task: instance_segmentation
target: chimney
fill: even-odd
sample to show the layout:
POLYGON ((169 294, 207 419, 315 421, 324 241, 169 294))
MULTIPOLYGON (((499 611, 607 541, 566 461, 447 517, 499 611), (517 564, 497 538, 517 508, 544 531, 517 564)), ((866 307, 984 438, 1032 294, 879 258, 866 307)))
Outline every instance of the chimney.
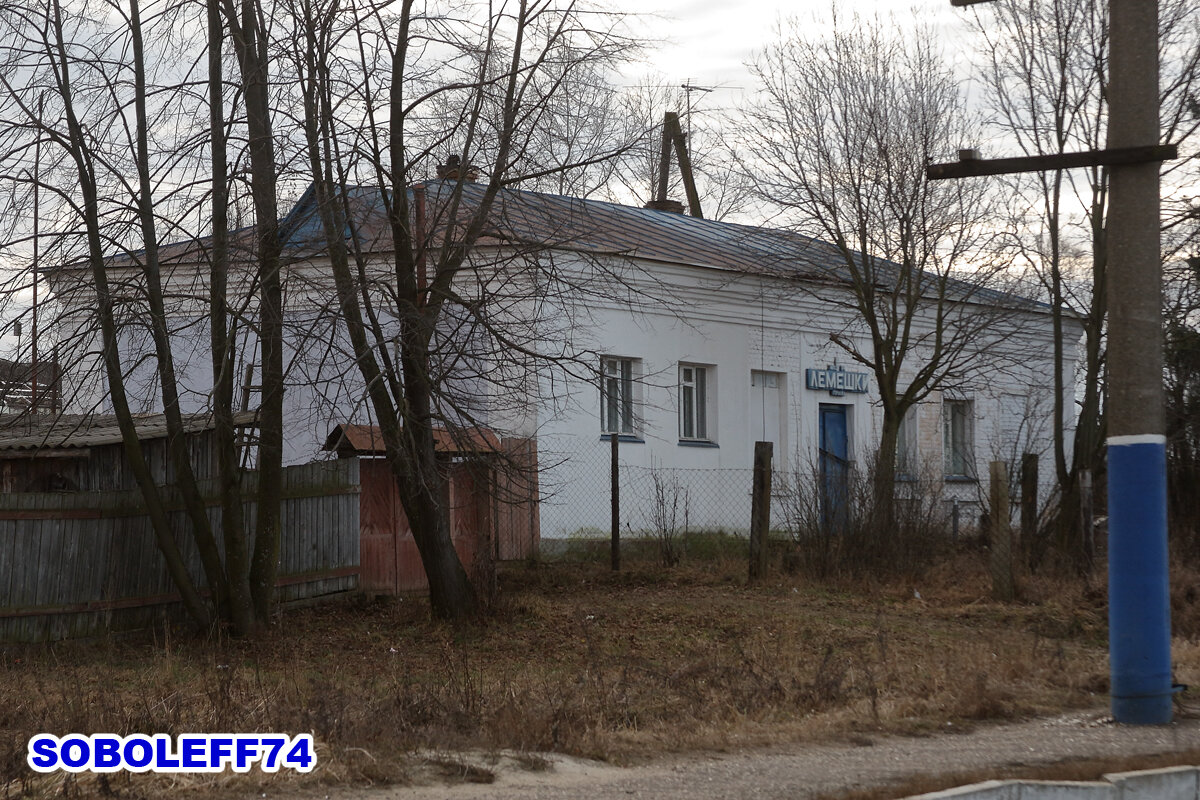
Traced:
POLYGON ((647 209, 663 211, 678 214, 683 214, 685 206, 680 201, 668 199, 655 199, 646 203, 644 207, 647 209))
POLYGON ((463 180, 467 182, 475 182, 480 174, 478 168, 472 165, 462 165, 460 156, 452 154, 447 157, 447 163, 437 166, 437 178, 443 180, 463 180))

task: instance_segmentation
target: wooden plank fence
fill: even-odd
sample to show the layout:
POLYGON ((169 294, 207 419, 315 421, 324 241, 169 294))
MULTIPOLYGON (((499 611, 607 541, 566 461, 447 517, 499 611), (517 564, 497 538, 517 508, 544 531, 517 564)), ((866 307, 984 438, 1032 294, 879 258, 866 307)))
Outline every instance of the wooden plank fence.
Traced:
MULTIPOLYGON (((57 640, 149 626, 168 615, 180 613, 177 595, 166 570, 138 491, 0 493, 0 642, 57 640)), ((286 468, 283 475, 280 563, 277 597, 283 603, 357 589, 359 573, 359 459, 341 459, 286 468)), ((169 489, 164 492, 177 540, 197 585, 204 586, 202 567, 179 492, 169 489)), ((222 547, 221 511, 214 481, 201 481, 218 544, 222 547)), ((251 497, 258 481, 256 473, 247 473, 244 488, 251 497)), ((256 503, 245 502, 247 526, 252 526, 256 503)))

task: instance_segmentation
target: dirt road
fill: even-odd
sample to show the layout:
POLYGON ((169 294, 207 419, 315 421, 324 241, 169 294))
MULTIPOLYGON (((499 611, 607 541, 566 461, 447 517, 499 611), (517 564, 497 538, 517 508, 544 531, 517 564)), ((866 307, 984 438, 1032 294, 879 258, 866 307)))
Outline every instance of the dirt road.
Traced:
POLYGON ((539 772, 499 767, 495 783, 398 787, 369 790, 339 790, 328 795, 331 800, 525 800, 653 798, 657 800, 730 800, 780 798, 793 799, 886 784, 914 775, 1014 766, 1032 766, 1073 760, 1151 754, 1200 748, 1200 719, 1185 719, 1164 727, 1127 727, 1110 724, 1100 711, 986 728, 962 734, 945 733, 926 737, 883 737, 858 745, 788 745, 773 750, 744 753, 693 755, 629 769, 553 756, 553 768, 539 772))

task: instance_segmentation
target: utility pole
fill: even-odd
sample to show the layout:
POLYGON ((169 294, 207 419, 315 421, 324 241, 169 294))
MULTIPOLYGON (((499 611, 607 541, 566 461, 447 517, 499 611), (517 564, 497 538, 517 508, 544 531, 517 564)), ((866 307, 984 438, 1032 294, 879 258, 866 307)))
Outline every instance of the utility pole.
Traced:
MULTIPOLYGON (((1108 389, 1109 622, 1112 711, 1116 722, 1164 725, 1172 720, 1172 696, 1167 538, 1165 427, 1161 308, 1160 196, 1159 162, 1112 166, 1108 218, 1109 270, 1108 389)), ((1108 148, 1156 145, 1159 134, 1158 0, 1110 0, 1110 51, 1108 148)))
MULTIPOLYGON (((1130 724, 1166 724, 1172 720, 1172 696, 1167 535, 1166 465, 1161 306, 1160 198, 1159 173, 1161 161, 1177 157, 1176 146, 1159 144, 1158 0, 1109 0, 1109 102, 1108 135, 1105 150, 1010 159, 980 160, 974 151, 960 151, 960 162, 928 166, 929 179, 1102 165, 1109 169, 1108 258, 1108 396, 1109 634, 1112 714, 1116 722, 1130 724)), ((965 6, 988 0, 951 0, 953 6, 965 6)))
POLYGON ((40 169, 41 129, 43 114, 44 94, 38 99, 38 137, 35 147, 35 155, 33 189, 33 266, 31 271, 33 294, 32 323, 31 338, 32 342, 31 355, 31 388, 30 411, 34 414, 38 413, 38 294, 40 229, 39 231, 40 211, 39 207, 40 187, 40 169))

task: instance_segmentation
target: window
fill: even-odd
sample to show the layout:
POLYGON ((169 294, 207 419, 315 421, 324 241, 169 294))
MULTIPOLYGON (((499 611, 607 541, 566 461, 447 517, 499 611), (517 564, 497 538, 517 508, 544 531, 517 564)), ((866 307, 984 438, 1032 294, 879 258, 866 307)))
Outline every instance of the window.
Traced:
POLYGON ((949 476, 974 477, 973 430, 973 410, 971 401, 961 400, 949 400, 944 403, 943 410, 944 433, 943 444, 945 474, 949 476))
POLYGON ((905 476, 914 477, 919 473, 918 433, 918 406, 914 405, 909 408, 901 421, 897 438, 895 468, 897 473, 905 476))
POLYGON ((636 360, 607 357, 602 359, 601 392, 601 427, 603 433, 634 434, 634 385, 636 360))
POLYGON ((780 373, 751 370, 751 387, 762 387, 768 389, 776 389, 779 387, 780 373))
POLYGON ((679 379, 680 439, 689 440, 709 440, 708 425, 708 382, 710 367, 681 364, 679 379))

